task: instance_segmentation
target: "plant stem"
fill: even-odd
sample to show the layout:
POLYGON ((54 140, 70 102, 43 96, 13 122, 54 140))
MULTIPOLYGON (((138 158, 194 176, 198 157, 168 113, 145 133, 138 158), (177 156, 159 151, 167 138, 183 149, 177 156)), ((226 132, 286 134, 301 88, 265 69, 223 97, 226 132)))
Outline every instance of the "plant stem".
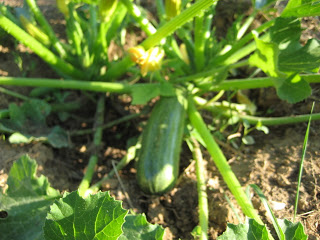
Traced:
POLYGON ((35 17, 48 35, 55 48, 61 57, 64 58, 66 57, 66 53, 62 45, 56 36, 53 30, 50 25, 45 18, 41 12, 35 0, 26 0, 27 3, 31 10, 35 16, 35 17))
POLYGON ((66 62, 54 54, 48 49, 43 45, 10 20, 0 13, 0 27, 17 39, 19 41, 32 50, 45 61, 63 73, 71 77, 82 79, 87 75, 70 64, 66 62))
POLYGON ((262 117, 247 115, 239 113, 236 109, 237 108, 234 103, 230 103, 224 104, 219 102, 215 102, 209 103, 204 99, 199 97, 195 97, 194 100, 196 104, 200 106, 200 108, 210 111, 214 114, 217 115, 223 116, 228 118, 233 117, 239 117, 242 121, 246 121, 253 125, 261 124, 265 126, 279 125, 290 124, 294 124, 302 122, 307 122, 311 116, 312 120, 320 120, 320 113, 316 113, 311 115, 309 114, 298 115, 285 117, 262 117))
MULTIPOLYGON (((205 61, 205 57, 204 53, 205 47, 205 40, 206 40, 205 36, 205 32, 203 28, 204 19, 204 15, 202 12, 201 14, 195 17, 194 24, 194 36, 195 56, 195 60, 196 70, 199 71, 203 69, 205 61)), ((200 0, 196 0, 198 1, 200 0)))
POLYGON ((208 206, 208 199, 206 189, 205 170, 204 163, 199 143, 197 142, 195 138, 191 139, 193 147, 192 152, 194 160, 195 158, 196 164, 197 188, 198 195, 199 209, 199 224, 201 228, 201 231, 200 240, 204 240, 208 239, 208 211, 209 213, 208 206))
MULTIPOLYGON (((231 91, 235 90, 248 89, 264 88, 269 87, 273 87, 274 85, 274 79, 271 77, 261 77, 257 78, 227 80, 222 82, 219 85, 213 86, 209 89, 212 91, 230 90, 231 91)), ((305 74, 307 75, 301 74, 303 75, 300 75, 303 79, 309 83, 320 83, 320 75, 318 74, 305 74)))
POLYGON ((14 97, 21 99, 25 101, 29 100, 30 98, 23 95, 7 89, 0 87, 0 92, 14 97))
POLYGON ((96 121, 95 125, 96 129, 94 134, 94 138, 93 142, 94 152, 91 156, 89 160, 85 174, 80 184, 78 189, 79 193, 80 196, 84 196, 90 185, 95 169, 98 159, 98 150, 101 144, 103 130, 101 126, 103 124, 104 118, 105 99, 105 95, 101 95, 99 98, 97 105, 96 117, 96 121))
POLYGON ((215 141, 203 120, 200 114, 196 109, 193 100, 192 96, 189 96, 188 101, 188 115, 191 123, 193 127, 197 130, 205 144, 207 149, 212 157, 214 162, 227 185, 242 209, 245 215, 256 220, 260 224, 262 224, 262 221, 253 207, 242 188, 239 182, 228 163, 223 153, 215 141))
POLYGON ((56 88, 67 89, 73 89, 89 91, 102 92, 126 93, 130 93, 132 86, 128 84, 124 83, 120 83, 98 82, 87 81, 69 80, 47 79, 37 78, 24 78, 4 77, 0 77, 0 85, 12 85, 21 86, 44 87, 56 88))

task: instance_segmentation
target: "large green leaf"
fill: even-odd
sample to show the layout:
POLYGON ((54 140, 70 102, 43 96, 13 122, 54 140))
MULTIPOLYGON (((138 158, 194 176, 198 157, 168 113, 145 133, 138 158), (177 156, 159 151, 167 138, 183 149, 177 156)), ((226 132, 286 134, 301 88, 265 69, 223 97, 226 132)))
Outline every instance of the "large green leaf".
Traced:
POLYGON ((245 224, 237 224, 239 225, 229 224, 227 225, 227 229, 222 235, 217 238, 219 240, 270 240, 266 226, 261 225, 257 223, 254 219, 249 219, 247 223, 245 224))
POLYGON ((23 103, 20 107, 15 104, 9 104, 9 119, 0 119, 0 131, 12 134, 9 138, 10 143, 28 143, 32 141, 45 141, 57 148, 64 147, 68 147, 68 140, 67 133, 63 129, 58 126, 52 127, 54 128, 49 128, 46 123, 46 119, 51 111, 51 106, 44 101, 40 100, 33 99, 23 103))
POLYGON ((64 239, 68 240, 75 239, 106 239, 110 240, 117 239, 122 233, 121 227, 125 220, 124 219, 128 211, 123 209, 120 202, 113 199, 108 192, 100 192, 94 195, 90 195, 84 199, 79 195, 78 191, 73 191, 75 192, 65 194, 64 197, 55 202, 52 206, 45 222, 44 231, 45 238, 55 240, 64 239))
POLYGON ((144 214, 141 214, 135 215, 130 214, 126 216, 124 225, 123 226, 123 233, 120 237, 119 240, 130 240, 134 239, 147 240, 153 239, 155 240, 159 240, 163 239, 164 229, 157 225, 153 225, 147 222, 146 218, 144 214))
POLYGON ((18 161, 14 163, 9 173, 8 180, 7 179, 8 189, 4 194, 0 193, 0 210, 8 215, 6 218, 0 218, 0 227, 1 239, 6 240, 6 239, 11 240, 13 239, 18 240, 37 240, 43 239, 43 231, 42 229, 45 218, 50 206, 55 198, 61 197, 60 196, 59 192, 50 187, 48 180, 44 176, 36 177, 37 163, 26 155, 21 157, 18 161))
POLYGON ((283 17, 302 17, 315 16, 319 16, 320 14, 320 2, 317 0, 290 0, 281 15, 283 17))
POLYGON ((256 52, 250 56, 249 61, 250 65, 261 68, 265 73, 274 79, 276 89, 279 97, 291 103, 295 103, 301 101, 311 95, 311 89, 308 83, 302 78, 298 74, 302 72, 317 72, 320 65, 320 43, 316 40, 310 40, 305 46, 301 46, 300 42, 301 28, 299 20, 292 18, 277 18, 274 25, 270 30, 268 41, 264 41, 255 37, 255 40, 257 48, 256 52))

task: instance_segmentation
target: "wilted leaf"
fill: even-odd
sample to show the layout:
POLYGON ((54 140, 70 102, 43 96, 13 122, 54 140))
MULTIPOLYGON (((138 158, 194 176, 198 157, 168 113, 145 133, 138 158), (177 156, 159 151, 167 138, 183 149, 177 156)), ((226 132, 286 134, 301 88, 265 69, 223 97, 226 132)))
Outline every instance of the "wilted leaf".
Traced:
POLYGON ((6 239, 11 240, 13 239, 18 240, 32 240, 43 239, 43 232, 42 228, 44 223, 47 212, 54 199, 60 197, 59 192, 49 186, 48 179, 43 176, 35 177, 37 165, 35 160, 31 159, 27 156, 22 156, 19 160, 14 163, 9 173, 9 176, 7 181, 8 187, 7 191, 4 194, 0 193, 1 210, 7 213, 7 218, 0 218, 0 225, 1 239, 6 240, 6 239))
POLYGON ((164 231, 165 230, 158 225, 155 225, 148 223, 144 214, 132 215, 130 214, 125 217, 125 222, 123 226, 123 233, 119 238, 119 240, 129 240, 134 239, 147 240, 152 239, 157 240, 161 240, 163 237, 164 231))
POLYGON ((121 228, 128 210, 123 209, 120 202, 113 199, 108 192, 100 192, 94 195, 90 195, 84 199, 80 196, 78 192, 75 191, 65 195, 51 206, 50 213, 48 213, 44 228, 44 235, 47 240, 68 239, 68 240, 75 239, 109 239, 107 240, 117 239, 123 233, 121 228))

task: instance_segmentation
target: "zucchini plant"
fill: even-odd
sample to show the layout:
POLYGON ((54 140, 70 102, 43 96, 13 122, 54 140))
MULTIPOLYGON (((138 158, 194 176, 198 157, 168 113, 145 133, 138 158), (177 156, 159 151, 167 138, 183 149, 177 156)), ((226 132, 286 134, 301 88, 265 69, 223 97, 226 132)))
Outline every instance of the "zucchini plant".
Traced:
MULTIPOLYGON (((318 39, 311 39, 302 46, 300 39, 302 33, 301 18, 320 15, 319 2, 314 0, 300 1, 290 0, 283 11, 277 15, 269 14, 275 1, 252 1, 252 13, 235 21, 226 38, 219 41, 212 23, 218 0, 178 1, 180 0, 155 1, 158 15, 156 21, 149 21, 138 6, 130 0, 109 1, 97 0, 78 0, 58 1, 58 6, 65 16, 68 41, 64 43, 58 39, 39 9, 35 0, 26 0, 28 12, 31 16, 16 17, 5 6, 1 4, 0 27, 31 49, 58 72, 64 80, 4 77, 0 77, 0 85, 10 85, 82 90, 105 93, 128 94, 132 96, 132 104, 144 104, 160 95, 160 101, 155 105, 142 136, 141 148, 138 153, 137 170, 137 179, 142 189, 151 194, 162 194, 173 187, 178 176, 179 155, 185 126, 187 125, 193 142, 199 142, 208 150, 221 175, 246 216, 253 219, 258 225, 263 223, 241 186, 214 137, 201 115, 200 108, 212 112, 213 117, 221 117, 229 119, 236 117, 238 122, 248 122, 257 127, 264 125, 295 123, 307 121, 310 115, 292 117, 268 118, 257 116, 250 99, 242 96, 237 103, 221 101, 224 91, 274 87, 280 99, 293 103, 304 100, 311 95, 310 83, 319 83, 320 45, 318 39), (137 46, 130 49, 119 59, 109 59, 108 47, 112 39, 116 38, 118 32, 125 31, 128 21, 133 20, 148 36, 137 46), (255 68, 250 77, 238 79, 237 71, 241 68, 255 68), (261 25, 253 29, 253 22, 260 12, 268 16, 261 25)), ((101 182, 90 187, 92 175, 97 161, 97 155, 93 154, 88 164, 88 169, 80 186, 80 195, 85 196, 100 188, 101 182)), ((103 124, 104 95, 97 102, 97 127, 103 124)), ((96 127, 94 136, 95 140, 94 147, 98 148, 101 142, 103 128, 96 127)), ((201 223, 202 239, 207 238, 207 216, 203 214, 204 224, 201 223)), ((134 158, 136 147, 121 161, 121 166, 134 158)), ((320 113, 314 113, 311 120, 320 120, 320 113)), ((10 118, 10 114, 3 114, 4 118, 10 118)))

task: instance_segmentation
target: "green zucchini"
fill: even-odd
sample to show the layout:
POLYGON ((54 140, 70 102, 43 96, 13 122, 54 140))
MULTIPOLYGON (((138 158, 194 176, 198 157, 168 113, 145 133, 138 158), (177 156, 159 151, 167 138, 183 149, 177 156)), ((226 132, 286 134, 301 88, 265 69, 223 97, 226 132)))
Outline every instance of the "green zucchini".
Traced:
POLYGON ((178 177, 179 171, 180 154, 183 137, 186 113, 185 109, 184 98, 181 96, 176 96, 172 97, 161 97, 154 107, 149 118, 146 126, 142 133, 141 148, 138 154, 137 165, 137 182, 141 189, 146 193, 154 195, 160 195, 170 190, 175 184, 178 177))

